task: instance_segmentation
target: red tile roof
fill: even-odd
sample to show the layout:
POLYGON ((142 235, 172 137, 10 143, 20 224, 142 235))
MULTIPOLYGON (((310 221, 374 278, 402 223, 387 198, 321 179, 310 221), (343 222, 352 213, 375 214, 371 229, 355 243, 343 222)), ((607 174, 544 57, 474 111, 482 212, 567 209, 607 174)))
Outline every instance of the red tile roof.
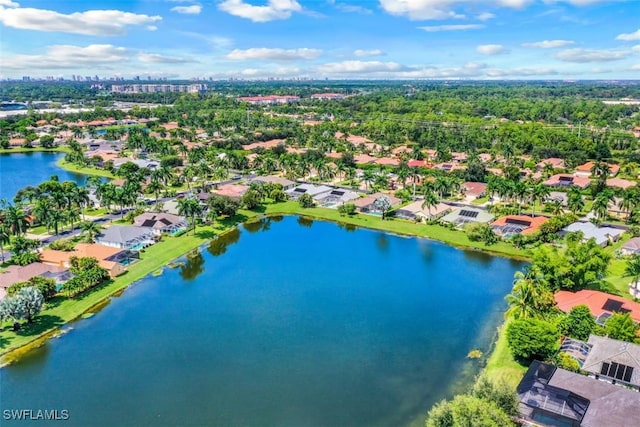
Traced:
POLYGON ((535 232, 539 230, 540 226, 549 220, 549 218, 542 216, 533 217, 524 215, 508 215, 500 218, 495 221, 490 225, 495 226, 503 226, 511 222, 520 224, 525 225, 523 224, 529 223, 529 227, 523 230, 521 234, 530 234, 535 232))
POLYGON ((609 299, 621 304, 621 309, 629 312, 631 318, 640 323, 640 303, 633 302, 618 296, 598 291, 588 290, 582 290, 575 293, 567 291, 559 291, 554 296, 557 305, 559 309, 565 312, 569 312, 574 307, 580 305, 586 305, 596 318, 605 313, 610 313, 612 312, 603 308, 609 299))

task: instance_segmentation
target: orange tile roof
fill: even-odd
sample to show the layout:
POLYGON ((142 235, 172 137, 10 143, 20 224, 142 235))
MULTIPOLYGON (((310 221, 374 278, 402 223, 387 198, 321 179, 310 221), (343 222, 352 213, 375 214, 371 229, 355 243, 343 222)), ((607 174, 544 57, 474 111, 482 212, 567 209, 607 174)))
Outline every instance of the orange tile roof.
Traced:
POLYGON ((605 313, 610 313, 612 312, 603 308, 609 299, 622 304, 621 309, 628 310, 631 317, 635 322, 640 322, 640 303, 633 302, 618 296, 598 291, 590 290, 582 290, 574 293, 569 291, 559 291, 554 296, 557 305, 559 309, 565 312, 569 312, 574 307, 580 305, 586 305, 596 318, 605 313))
POLYGON ((48 264, 63 266, 67 265, 73 256, 80 257, 93 257, 98 259, 100 266, 109 270, 111 270, 116 263, 112 261, 107 261, 105 259, 123 251, 123 249, 105 246, 100 244, 78 243, 73 251, 63 251, 48 249, 43 250, 40 254, 41 261, 48 264))
POLYGON ((505 225, 510 221, 517 221, 521 223, 525 222, 529 222, 530 224, 529 228, 523 230, 521 234, 530 234, 535 232, 539 230, 540 226, 549 220, 549 218, 542 216, 533 217, 524 215, 508 215, 500 218, 495 221, 490 225, 495 226, 501 226, 505 225))

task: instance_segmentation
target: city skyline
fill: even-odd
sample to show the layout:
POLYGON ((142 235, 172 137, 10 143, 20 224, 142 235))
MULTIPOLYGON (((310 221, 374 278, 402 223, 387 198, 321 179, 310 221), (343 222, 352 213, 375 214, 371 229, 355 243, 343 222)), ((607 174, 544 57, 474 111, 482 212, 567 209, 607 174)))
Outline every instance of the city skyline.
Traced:
POLYGON ((48 76, 71 80, 73 75, 182 79, 264 79, 268 78, 353 79, 586 79, 609 80, 637 79, 640 73, 640 2, 624 0, 361 0, 250 0, 194 1, 190 0, 94 1, 88 9, 75 1, 63 0, 57 2, 0 0, 0 79, 18 79, 25 75, 41 78, 48 76))

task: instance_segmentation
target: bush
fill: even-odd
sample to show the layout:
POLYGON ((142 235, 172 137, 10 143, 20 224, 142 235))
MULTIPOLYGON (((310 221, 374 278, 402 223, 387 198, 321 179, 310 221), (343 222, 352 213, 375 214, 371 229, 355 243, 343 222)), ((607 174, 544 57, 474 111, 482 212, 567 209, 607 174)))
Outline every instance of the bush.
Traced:
POLYGON ((469 240, 474 241, 482 241, 487 246, 493 245, 499 241, 499 238, 493 230, 490 225, 486 224, 472 224, 467 227, 466 232, 469 240))
POLYGON ((354 204, 350 203, 346 203, 346 204, 341 205, 338 207, 338 211, 342 216, 347 215, 352 215, 354 214, 356 210, 356 206, 354 204))
POLYGON ((451 401, 442 401, 436 405, 429 411, 426 422, 426 427, 476 426, 489 427, 505 427, 514 425, 509 415, 499 408, 495 403, 470 395, 458 395, 451 401))
POLYGON ((555 358, 555 363, 558 367, 569 371, 576 372, 580 372, 580 366, 578 362, 573 357, 568 354, 564 352, 559 352, 555 358))
POLYGON ((53 250, 65 251, 68 252, 73 251, 75 247, 75 243, 71 240, 67 239, 62 239, 52 242, 49 246, 49 248, 53 250))
POLYGON ((519 319, 512 322, 507 329, 507 339, 514 357, 526 360, 547 360, 556 352, 559 342, 559 334, 555 326, 546 321, 535 319, 519 319))
POLYGON ((22 288, 29 287, 35 287, 42 295, 45 301, 49 300, 55 296, 56 292, 56 282, 52 279, 39 276, 35 276, 25 282, 20 282, 12 284, 7 290, 7 296, 13 296, 17 295, 22 288))
POLYGON ((561 334, 573 338, 584 341, 586 341, 596 328, 596 323, 588 307, 584 305, 578 305, 580 306, 573 307, 569 313, 561 319, 558 325, 558 329, 561 334))
POLYGON ((298 200, 299 203, 302 208, 310 208, 314 206, 315 202, 310 194, 303 194, 298 200))

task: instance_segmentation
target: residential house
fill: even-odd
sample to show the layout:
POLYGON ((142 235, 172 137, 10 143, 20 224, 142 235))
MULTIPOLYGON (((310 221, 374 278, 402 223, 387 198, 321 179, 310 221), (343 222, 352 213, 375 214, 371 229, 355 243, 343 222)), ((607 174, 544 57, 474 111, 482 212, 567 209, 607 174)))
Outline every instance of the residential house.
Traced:
POLYGON ((629 240, 624 244, 620 250, 621 255, 630 255, 639 254, 640 252, 640 237, 634 237, 629 240))
POLYGON ((332 208, 336 208, 344 204, 352 201, 360 197, 360 193, 355 192, 347 189, 337 188, 327 193, 323 193, 315 197, 316 202, 321 206, 326 207, 332 208))
POLYGON ((383 193, 378 192, 356 200, 353 202, 358 212, 372 214, 377 215, 381 215, 382 213, 375 204, 377 200, 382 197, 386 197, 390 201, 392 208, 401 204, 401 200, 395 196, 383 193))
POLYGON ((556 427, 616 427, 636 425, 640 403, 640 393, 583 375, 565 370, 539 361, 533 361, 516 389, 519 401, 520 422, 528 425, 556 427))
POLYGON ((333 190, 333 188, 325 185, 301 184, 294 188, 287 191, 286 192, 290 199, 296 200, 304 194, 308 194, 314 198, 318 198, 323 195, 327 194, 333 190))
POLYGON ((0 299, 3 299, 6 295, 8 288, 15 283, 24 282, 34 277, 39 276, 53 279, 59 287, 73 276, 67 268, 63 267, 47 265, 39 262, 35 262, 24 266, 11 265, 0 273, 0 299))
POLYGON ((441 221, 458 225, 463 225, 469 223, 488 223, 494 219, 494 216, 485 210, 478 208, 470 207, 464 207, 455 209, 441 218, 441 221))
POLYGON ((611 242, 617 242, 625 230, 618 228, 605 226, 603 227, 599 227, 590 222, 583 221, 579 221, 569 225, 561 230, 560 235, 564 236, 569 233, 575 232, 579 232, 583 233, 584 239, 586 241, 592 239, 594 239, 597 244, 603 247, 607 246, 611 242))
POLYGON ((243 146, 243 150, 249 150, 249 151, 260 148, 266 149, 270 149, 275 148, 280 145, 285 145, 285 139, 275 139, 273 140, 256 142, 243 146))
POLYGON ((149 227, 144 227, 125 225, 113 225, 101 231, 101 234, 95 238, 96 243, 116 248, 133 250, 138 251, 155 243, 153 230, 149 227))
POLYGON ((253 182, 262 184, 267 183, 278 184, 282 185, 284 191, 292 189, 296 184, 295 182, 282 177, 277 176, 273 175, 267 176, 259 176, 255 178, 250 182, 255 183, 253 182))
POLYGON ((75 247, 73 251, 62 251, 47 249, 43 250, 40 254, 40 258, 42 263, 53 266, 65 267, 69 267, 71 257, 85 258, 88 257, 97 259, 100 266, 108 271, 110 277, 114 277, 118 276, 126 271, 127 266, 139 259, 138 254, 130 251, 98 244, 88 243, 78 243, 75 247))
POLYGON ((581 290, 575 293, 568 291, 562 291, 556 292, 554 296, 556 304, 561 311, 568 313, 574 307, 580 305, 585 305, 589 308, 591 313, 595 318, 597 324, 604 324, 609 317, 616 312, 623 313, 628 312, 635 322, 640 323, 640 303, 633 302, 618 296, 598 291, 590 290, 581 290))
POLYGON ((565 164, 564 159, 552 157, 553 158, 548 158, 541 161, 537 163, 536 168, 537 171, 541 171, 545 169, 545 167, 551 167, 555 170, 556 169, 563 169, 565 168, 565 164))
POLYGON ((371 156, 367 154, 361 154, 354 156, 354 162, 357 164, 368 164, 375 163, 377 159, 376 157, 371 156))
POLYGON ((487 184, 479 182, 465 182, 461 185, 461 189, 465 195, 467 199, 472 200, 483 197, 486 192, 487 184))
POLYGON ((524 215, 508 215, 500 218, 492 223, 491 226, 496 234, 505 237, 510 237, 516 234, 521 234, 525 235, 537 232, 543 224, 549 220, 549 218, 542 216, 537 216, 533 217, 524 215))
POLYGON ((411 168, 423 167, 427 167, 428 166, 428 162, 424 160, 417 160, 413 159, 408 161, 407 165, 411 168))
POLYGON ((384 166, 397 166, 400 164, 400 160, 396 158, 384 157, 380 158, 378 158, 373 162, 376 164, 384 166))
POLYGON ((168 234, 175 234, 188 228, 188 220, 183 216, 175 215, 167 213, 155 213, 147 212, 149 213, 144 213, 134 218, 133 226, 148 227, 152 228, 155 235, 168 234))
POLYGON ((240 184, 224 184, 219 186, 211 192, 214 195, 222 196, 227 197, 238 200, 242 198, 247 191, 249 190, 249 186, 240 184))
POLYGON ((421 222, 432 221, 437 219, 452 210, 452 206, 444 203, 439 203, 436 205, 429 208, 427 207, 422 207, 424 200, 418 200, 398 209, 394 213, 394 217, 421 222))
MULTIPOLYGON (((590 161, 586 163, 576 167, 574 173, 575 176, 589 177, 592 176, 592 171, 595 165, 595 162, 590 161)), ((616 176, 620 169, 620 166, 616 164, 608 164, 610 171, 608 175, 612 177, 616 176)))
POLYGON ((542 183, 545 185, 553 187, 572 187, 574 186, 583 189, 587 188, 590 184, 591 180, 587 177, 581 176, 575 176, 567 174, 557 174, 552 176, 542 183))
POLYGON ((568 204, 568 194, 564 192, 556 191, 551 191, 544 201, 547 202, 560 202, 560 204, 565 208, 568 204))
POLYGON ((584 347, 587 351, 581 366, 582 371, 587 371, 589 375, 601 380, 632 387, 640 390, 640 345, 591 334, 584 347))
POLYGON ((636 182, 620 178, 608 178, 610 179, 606 179, 606 185, 610 187, 620 188, 621 189, 625 190, 629 188, 633 187, 637 185, 636 182))

